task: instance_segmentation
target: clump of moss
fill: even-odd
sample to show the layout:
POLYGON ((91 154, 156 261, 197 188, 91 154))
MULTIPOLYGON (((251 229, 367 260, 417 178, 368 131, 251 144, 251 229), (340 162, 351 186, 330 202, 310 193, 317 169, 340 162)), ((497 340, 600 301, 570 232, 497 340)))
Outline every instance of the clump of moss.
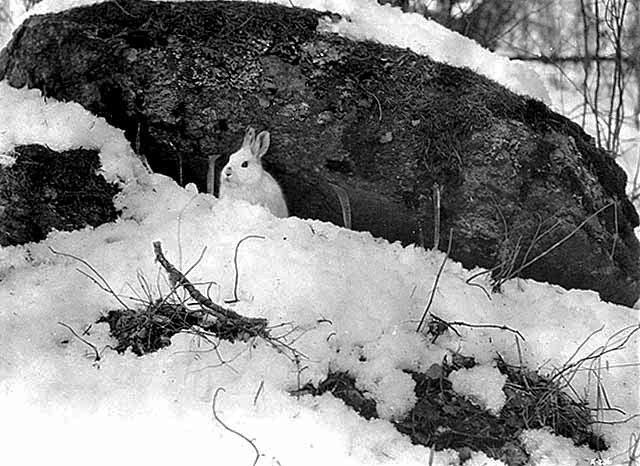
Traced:
POLYGON ((13 154, 16 158, 14 165, 0 168, 0 245, 5 246, 41 241, 52 230, 68 231, 82 228, 88 225, 95 226, 115 220, 118 215, 112 200, 119 190, 115 185, 107 182, 98 172, 100 163, 97 151, 79 149, 57 152, 41 145, 16 146, 13 154))

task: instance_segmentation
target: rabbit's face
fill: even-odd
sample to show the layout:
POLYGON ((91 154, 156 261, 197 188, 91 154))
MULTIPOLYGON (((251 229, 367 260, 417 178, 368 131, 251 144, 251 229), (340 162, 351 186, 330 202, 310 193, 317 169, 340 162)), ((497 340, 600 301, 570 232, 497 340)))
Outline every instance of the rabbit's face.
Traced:
POLYGON ((249 151, 243 148, 231 155, 229 160, 221 172, 221 182, 231 185, 240 185, 251 184, 257 181, 260 177, 263 169, 260 159, 256 157, 249 151))
POLYGON ((254 128, 249 127, 246 131, 242 146, 239 150, 231 155, 228 162, 223 169, 220 176, 221 183, 230 186, 237 186, 250 185, 257 182, 263 175, 264 171, 262 166, 261 159, 267 151, 270 143, 270 135, 266 130, 256 136, 254 128))

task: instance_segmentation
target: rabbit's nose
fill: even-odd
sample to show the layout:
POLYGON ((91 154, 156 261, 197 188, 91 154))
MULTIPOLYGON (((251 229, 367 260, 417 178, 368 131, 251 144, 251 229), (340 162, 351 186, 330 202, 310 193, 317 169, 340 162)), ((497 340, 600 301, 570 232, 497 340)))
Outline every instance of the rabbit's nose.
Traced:
POLYGON ((232 173, 232 171, 231 167, 227 167, 224 172, 224 173, 226 177, 230 177, 232 173))

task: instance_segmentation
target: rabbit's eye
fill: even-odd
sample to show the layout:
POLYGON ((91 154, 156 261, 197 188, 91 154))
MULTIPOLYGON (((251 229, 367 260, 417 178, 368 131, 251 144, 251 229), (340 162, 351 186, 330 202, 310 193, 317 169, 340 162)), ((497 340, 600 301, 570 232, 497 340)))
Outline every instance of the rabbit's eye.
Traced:
POLYGON ((247 162, 249 161, 243 161, 241 165, 242 168, 247 168, 249 163, 247 162))

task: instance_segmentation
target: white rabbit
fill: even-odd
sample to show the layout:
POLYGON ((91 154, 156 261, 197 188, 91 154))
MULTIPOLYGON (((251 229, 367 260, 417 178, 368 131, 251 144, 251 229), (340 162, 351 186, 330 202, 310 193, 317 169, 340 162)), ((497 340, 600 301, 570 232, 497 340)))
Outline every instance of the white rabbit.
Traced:
MULTIPOLYGON (((261 160, 269 148, 270 136, 269 131, 263 131, 256 136, 254 128, 249 127, 246 131, 241 149, 231 155, 228 162, 220 173, 220 180, 219 197, 244 200, 250 203, 260 205, 268 209, 274 216, 283 218, 288 216, 288 208, 282 190, 274 178, 264 170, 261 160)), ((214 173, 211 165, 215 160, 210 163, 209 172, 214 173)))

